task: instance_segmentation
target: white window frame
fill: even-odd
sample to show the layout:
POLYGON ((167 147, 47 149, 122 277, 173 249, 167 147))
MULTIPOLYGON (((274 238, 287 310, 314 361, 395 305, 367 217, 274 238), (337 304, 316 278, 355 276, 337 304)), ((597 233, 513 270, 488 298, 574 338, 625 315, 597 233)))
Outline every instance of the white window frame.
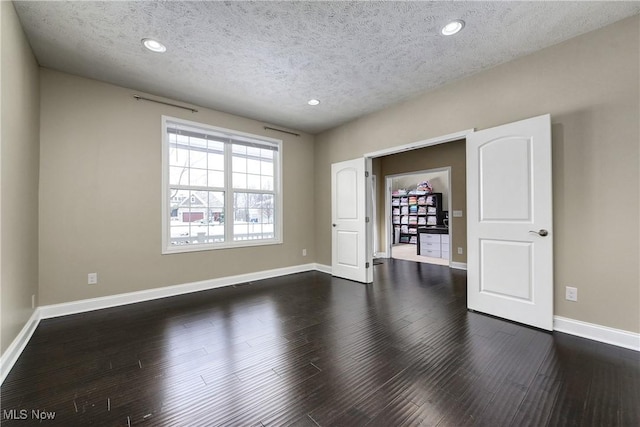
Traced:
MULTIPOLYGON (((282 190, 282 140, 267 137, 209 125, 163 115, 161 128, 162 136, 162 254, 168 254, 204 251, 231 248, 260 246, 282 244, 283 213, 282 190), (172 245, 170 233, 170 209, 169 190, 170 186, 169 171, 169 155, 170 151, 167 127, 168 122, 175 123, 197 128, 215 135, 230 138, 248 138, 273 146, 277 146, 277 150, 274 156, 274 195, 275 199, 274 228, 274 238, 270 239, 243 240, 233 241, 233 226, 234 220, 233 209, 232 164, 231 145, 225 142, 225 205, 224 210, 225 222, 225 241, 220 243, 211 243, 180 245, 172 245)), ((264 191, 244 189, 236 189, 235 192, 250 193, 264 193, 264 191)))

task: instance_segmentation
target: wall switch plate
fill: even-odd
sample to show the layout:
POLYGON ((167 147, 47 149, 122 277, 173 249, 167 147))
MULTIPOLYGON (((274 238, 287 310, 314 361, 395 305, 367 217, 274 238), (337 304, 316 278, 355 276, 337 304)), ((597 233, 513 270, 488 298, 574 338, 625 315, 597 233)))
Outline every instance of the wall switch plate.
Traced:
POLYGON ((454 210, 453 213, 453 217, 463 217, 463 211, 461 210, 454 210))
POLYGON ((566 300, 571 301, 577 301, 578 299, 578 292, 577 288, 567 286, 566 289, 566 297, 565 295, 566 300))
POLYGON ((89 273, 88 276, 88 284, 90 285, 94 285, 98 283, 97 273, 89 273))
POLYGON ((307 251, 306 249, 302 249, 302 256, 307 256, 307 251))
POLYGON ((33 309, 35 309, 35 299, 36 295, 34 294, 32 294, 31 302, 32 308, 33 309))
POLYGON ((463 249, 462 247, 458 247, 457 249, 457 253, 461 255, 463 254, 463 249))

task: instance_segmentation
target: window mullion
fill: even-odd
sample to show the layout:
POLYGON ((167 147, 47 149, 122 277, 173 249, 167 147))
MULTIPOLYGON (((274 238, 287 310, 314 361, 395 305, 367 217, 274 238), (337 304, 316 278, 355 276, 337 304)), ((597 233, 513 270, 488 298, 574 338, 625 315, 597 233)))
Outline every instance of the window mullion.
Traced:
POLYGON ((232 144, 228 141, 225 145, 225 219, 225 242, 233 242, 233 226, 235 219, 234 220, 233 202, 232 173, 232 144))
POLYGON ((271 190, 248 189, 243 188, 241 189, 236 189, 236 191, 244 193, 259 194, 268 194, 275 195, 276 193, 275 191, 271 190))
POLYGON ((180 190, 203 191, 209 192, 218 191, 225 191, 225 187, 211 187, 201 186, 183 185, 179 184, 173 185, 170 184, 167 188, 180 190))

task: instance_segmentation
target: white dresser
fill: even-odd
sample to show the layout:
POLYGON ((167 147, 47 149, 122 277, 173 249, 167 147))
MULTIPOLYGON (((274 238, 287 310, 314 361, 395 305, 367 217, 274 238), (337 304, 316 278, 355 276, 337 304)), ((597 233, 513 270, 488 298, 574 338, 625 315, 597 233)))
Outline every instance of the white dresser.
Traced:
POLYGON ((420 232, 419 237, 419 242, 418 255, 437 258, 449 259, 450 253, 450 242, 448 234, 437 234, 420 232))

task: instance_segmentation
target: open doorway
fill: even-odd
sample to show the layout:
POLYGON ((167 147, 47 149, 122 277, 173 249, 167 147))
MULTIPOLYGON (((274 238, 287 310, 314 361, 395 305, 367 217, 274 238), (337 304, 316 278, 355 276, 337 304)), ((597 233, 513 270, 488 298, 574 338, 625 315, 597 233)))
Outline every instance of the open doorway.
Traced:
MULTIPOLYGON (((448 221, 448 230, 445 230, 445 247, 448 242, 448 254, 444 259, 451 268, 466 269, 466 159, 466 141, 463 135, 459 134, 452 138, 444 137, 432 145, 430 140, 420 147, 401 147, 395 151, 374 153, 366 156, 372 158, 372 172, 378 183, 376 195, 376 215, 377 219, 374 223, 377 233, 377 245, 373 248, 377 258, 394 258, 394 231, 392 202, 391 198, 392 186, 388 185, 387 179, 429 171, 448 171, 448 194, 443 203, 443 211, 447 211, 448 221)), ((416 244, 420 241, 418 234, 414 246, 398 247, 410 256, 402 258, 414 261, 426 261, 417 252, 416 244)), ((411 177, 405 187, 415 187, 422 181, 411 177)), ((441 192, 442 187, 434 188, 434 192, 441 192)), ((442 260, 442 238, 440 244, 441 253, 439 259, 442 260)))
POLYGON ((450 233, 448 213, 448 208, 451 203, 451 188, 450 179, 451 167, 440 168, 386 176, 386 216, 391 218, 391 236, 387 250, 391 258, 440 265, 449 266, 450 260, 450 233))

